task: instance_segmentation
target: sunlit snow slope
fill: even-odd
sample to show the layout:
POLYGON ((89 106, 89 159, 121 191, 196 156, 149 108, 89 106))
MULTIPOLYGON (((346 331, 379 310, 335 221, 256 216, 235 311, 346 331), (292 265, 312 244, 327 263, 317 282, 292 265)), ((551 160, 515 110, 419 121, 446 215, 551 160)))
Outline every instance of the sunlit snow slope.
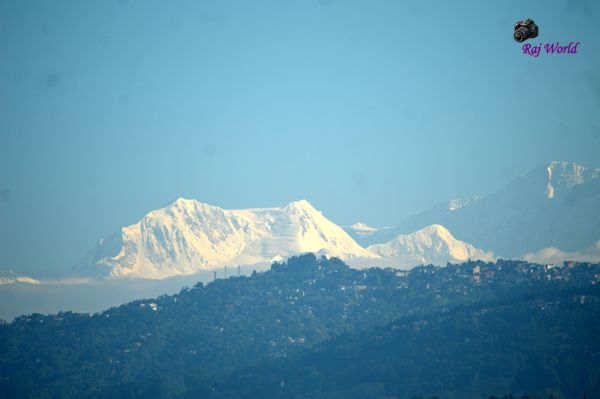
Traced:
POLYGON ((166 207, 150 212, 137 223, 123 228, 107 240, 103 240, 76 269, 100 277, 122 277, 161 278, 177 275, 193 274, 199 271, 229 265, 248 265, 278 260, 291 255, 306 252, 313 252, 345 259, 378 258, 357 244, 343 229, 330 221, 305 200, 293 202, 283 207, 239 210, 227 210, 199 202, 180 198, 166 207))
POLYGON ((385 244, 376 244, 368 247, 369 251, 386 259, 391 266, 409 267, 419 264, 430 264, 444 265, 448 262, 462 262, 470 259, 493 260, 493 254, 476 248, 469 244, 454 238, 450 232, 443 226, 435 224, 410 234, 401 234, 385 244))

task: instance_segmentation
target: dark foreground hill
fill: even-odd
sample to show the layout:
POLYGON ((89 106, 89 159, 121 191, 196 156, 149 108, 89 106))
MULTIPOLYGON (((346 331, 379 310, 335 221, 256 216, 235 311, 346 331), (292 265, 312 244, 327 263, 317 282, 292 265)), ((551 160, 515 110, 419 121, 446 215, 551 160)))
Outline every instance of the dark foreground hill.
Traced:
POLYGON ((418 395, 451 398, 488 398, 498 392, 553 394, 557 397, 578 398, 600 398, 600 330, 598 320, 600 316, 600 289, 583 292, 569 292, 488 305, 469 305, 459 310, 422 317, 404 318, 368 333, 344 336, 288 359, 268 363, 240 371, 218 386, 217 398, 410 398, 418 395))
POLYGON ((66 313, 24 316, 0 327, 0 398, 74 398, 285 397, 408 397, 427 393, 451 397, 474 397, 511 392, 556 393, 564 396, 599 393, 598 289, 599 265, 583 264, 554 269, 522 262, 468 263, 440 268, 429 266, 414 268, 409 274, 391 269, 354 270, 340 261, 305 255, 273 266, 271 271, 198 285, 175 295, 137 301, 93 315, 66 313))

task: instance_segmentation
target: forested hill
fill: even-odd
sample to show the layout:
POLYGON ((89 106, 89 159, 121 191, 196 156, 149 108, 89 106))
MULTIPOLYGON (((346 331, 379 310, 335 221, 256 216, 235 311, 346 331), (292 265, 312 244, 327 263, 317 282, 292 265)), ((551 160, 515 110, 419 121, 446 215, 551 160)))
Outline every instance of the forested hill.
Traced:
POLYGON ((0 398, 164 397, 347 397, 351 394, 361 397, 406 397, 429 393, 452 397, 474 392, 502 394, 524 390, 546 393, 548 389, 561 393, 598 392, 598 283, 600 265, 576 264, 553 268, 521 262, 501 261, 494 263, 472 262, 440 268, 426 265, 405 273, 390 269, 354 270, 337 259, 317 258, 309 253, 272 266, 272 270, 247 277, 235 277, 182 290, 179 294, 134 302, 93 315, 66 313, 48 316, 27 315, 0 326, 0 398), (531 374, 532 367, 543 364, 542 372, 531 374), (518 366, 509 362, 518 353, 518 366), (498 374, 498 364, 506 365, 498 374))
POLYGON ((453 311, 418 317, 406 317, 368 333, 344 336, 293 357, 242 370, 220 383, 211 398, 340 398, 371 399, 429 397, 468 399, 488 398, 499 392, 512 392, 516 394, 531 392, 551 398, 600 398, 600 325, 600 289, 586 291, 574 291, 548 294, 536 299, 531 298, 484 305, 472 304, 453 311))

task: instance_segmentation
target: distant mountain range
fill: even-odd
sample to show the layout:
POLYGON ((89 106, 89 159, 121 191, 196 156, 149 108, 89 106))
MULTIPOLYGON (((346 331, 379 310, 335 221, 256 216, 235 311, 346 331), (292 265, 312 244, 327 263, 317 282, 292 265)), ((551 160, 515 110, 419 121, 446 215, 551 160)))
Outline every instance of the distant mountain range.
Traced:
POLYGON ((386 242, 400 234, 406 234, 434 224, 442 224, 457 237, 477 247, 492 251, 497 257, 512 258, 541 251, 549 247, 572 253, 582 251, 589 253, 600 239, 600 168, 590 169, 574 163, 554 161, 538 167, 513 181, 492 195, 464 200, 451 200, 411 217, 394 227, 366 230, 367 226, 363 224, 361 230, 354 225, 345 229, 362 246, 386 242))
POLYGON ((190 275, 200 271, 238 265, 267 265, 293 255, 309 252, 340 258, 355 266, 381 265, 405 268, 428 263, 443 265, 447 262, 461 262, 471 259, 493 260, 494 255, 504 257, 527 257, 538 261, 545 256, 578 256, 578 250, 593 258, 600 235, 600 169, 588 169, 573 163, 553 162, 535 169, 490 196, 461 200, 452 200, 410 218, 396 226, 378 229, 360 223, 341 229, 305 200, 296 201, 282 207, 251 209, 227 210, 194 200, 180 198, 163 208, 149 212, 139 222, 121 229, 108 238, 99 242, 74 269, 75 274, 96 277, 128 277, 158 279, 179 275, 190 275))
POLYGON ((454 239, 446 229, 438 225, 432 226, 409 235, 398 236, 387 244, 363 248, 350 237, 346 231, 329 220, 306 200, 295 201, 283 207, 254 209, 228 210, 196 201, 180 198, 163 208, 150 212, 137 223, 123 228, 105 240, 100 240, 96 247, 74 269, 77 274, 96 277, 129 277, 158 279, 179 275, 189 275, 204 270, 240 265, 268 266, 271 262, 280 260, 296 254, 311 252, 350 261, 354 266, 365 266, 375 264, 409 267, 422 263, 444 264, 448 262, 460 262, 470 259, 491 259, 491 254, 454 239))

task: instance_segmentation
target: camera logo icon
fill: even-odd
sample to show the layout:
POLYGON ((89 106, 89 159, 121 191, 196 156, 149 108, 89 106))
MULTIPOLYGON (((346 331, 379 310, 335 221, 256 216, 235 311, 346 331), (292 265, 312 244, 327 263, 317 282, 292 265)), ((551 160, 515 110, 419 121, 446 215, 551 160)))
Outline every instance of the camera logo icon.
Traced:
POLYGON ((532 19, 526 19, 521 21, 516 22, 514 26, 514 34, 513 36, 516 42, 523 42, 531 38, 537 37, 539 32, 538 26, 536 25, 532 19))

